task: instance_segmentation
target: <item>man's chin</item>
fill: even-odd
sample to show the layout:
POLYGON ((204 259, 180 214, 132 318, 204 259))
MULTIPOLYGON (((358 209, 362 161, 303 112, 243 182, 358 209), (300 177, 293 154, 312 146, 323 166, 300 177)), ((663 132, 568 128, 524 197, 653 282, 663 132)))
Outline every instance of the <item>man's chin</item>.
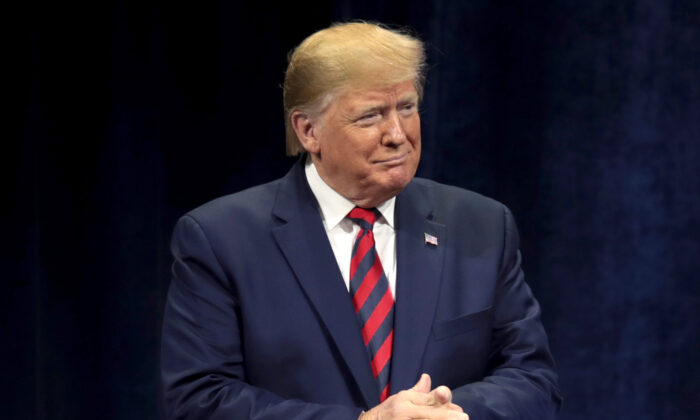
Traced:
POLYGON ((415 167, 408 167, 408 165, 403 165, 399 167, 390 168, 386 174, 386 184, 387 189, 397 190, 396 194, 405 188, 415 175, 416 169, 415 167))
POLYGON ((382 202, 397 195, 408 185, 413 177, 412 175, 405 174, 401 176, 395 176, 388 178, 386 182, 382 184, 382 189, 381 194, 383 197, 382 202))
POLYGON ((415 174, 415 170, 404 167, 394 167, 380 173, 373 173, 373 177, 367 179, 359 185, 362 185, 353 198, 347 197, 358 206, 367 208, 371 207, 375 207, 385 201, 399 194, 410 182, 415 174))

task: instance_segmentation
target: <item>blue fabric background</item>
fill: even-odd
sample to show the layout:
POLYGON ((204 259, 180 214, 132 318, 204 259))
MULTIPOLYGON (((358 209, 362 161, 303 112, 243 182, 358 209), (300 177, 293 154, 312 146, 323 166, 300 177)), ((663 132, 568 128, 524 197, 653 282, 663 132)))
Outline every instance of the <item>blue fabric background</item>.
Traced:
POLYGON ((698 324, 700 249, 700 1, 614 0, 514 2, 482 1, 345 1, 275 5, 269 3, 130 1, 73 5, 63 3, 12 5, 6 17, 16 23, 5 64, 13 74, 5 82, 19 89, 7 118, 11 134, 4 135, 0 178, 3 194, 0 265, 5 293, 0 294, 1 361, 0 417, 30 419, 152 419, 160 417, 158 381, 159 328, 169 277, 169 239, 175 219, 186 211, 214 197, 277 178, 286 172, 293 160, 284 157, 281 88, 287 52, 305 36, 335 20, 370 19, 412 27, 428 43, 430 68, 422 112, 424 150, 419 175, 482 192, 511 207, 520 226, 526 275, 541 303, 565 398, 561 419, 690 419, 700 417, 700 345, 698 324))

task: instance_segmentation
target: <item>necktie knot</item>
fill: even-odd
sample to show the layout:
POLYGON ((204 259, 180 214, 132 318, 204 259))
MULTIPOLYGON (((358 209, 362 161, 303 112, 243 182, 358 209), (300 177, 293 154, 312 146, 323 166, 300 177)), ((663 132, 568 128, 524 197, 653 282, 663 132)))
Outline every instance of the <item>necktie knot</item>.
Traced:
POLYGON ((376 208, 368 209, 362 208, 360 207, 356 207, 349 212, 347 217, 360 226, 363 230, 372 230, 374 224, 379 216, 379 212, 376 208))

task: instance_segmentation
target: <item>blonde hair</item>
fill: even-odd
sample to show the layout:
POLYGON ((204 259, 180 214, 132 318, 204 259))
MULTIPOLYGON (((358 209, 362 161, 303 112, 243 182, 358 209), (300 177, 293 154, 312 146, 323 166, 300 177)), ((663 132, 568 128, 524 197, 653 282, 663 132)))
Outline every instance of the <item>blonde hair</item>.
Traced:
POLYGON ((333 97, 345 90, 384 87, 412 79, 419 97, 422 97, 425 72, 425 51, 423 43, 418 39, 404 32, 391 29, 379 24, 362 22, 336 24, 310 35, 295 49, 291 52, 283 86, 283 96, 285 119, 287 155, 296 155, 302 153, 304 149, 296 135, 291 122, 291 114, 295 111, 301 111, 312 116, 320 114, 330 103, 333 97))

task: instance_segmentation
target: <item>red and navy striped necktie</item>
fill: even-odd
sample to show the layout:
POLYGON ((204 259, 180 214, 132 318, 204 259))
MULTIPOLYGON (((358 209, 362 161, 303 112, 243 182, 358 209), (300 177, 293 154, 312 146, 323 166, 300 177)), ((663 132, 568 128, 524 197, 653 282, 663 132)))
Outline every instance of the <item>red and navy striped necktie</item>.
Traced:
POLYGON ((378 383, 380 392, 380 401, 384 401, 389 396, 390 372, 391 360, 393 345, 393 326, 394 300, 380 260, 376 251, 373 233, 373 226, 379 214, 376 209, 365 209, 356 207, 347 215, 351 220, 360 226, 360 231, 357 236, 352 251, 350 274, 350 290, 355 310, 362 328, 362 336, 370 357, 373 374, 378 383))

